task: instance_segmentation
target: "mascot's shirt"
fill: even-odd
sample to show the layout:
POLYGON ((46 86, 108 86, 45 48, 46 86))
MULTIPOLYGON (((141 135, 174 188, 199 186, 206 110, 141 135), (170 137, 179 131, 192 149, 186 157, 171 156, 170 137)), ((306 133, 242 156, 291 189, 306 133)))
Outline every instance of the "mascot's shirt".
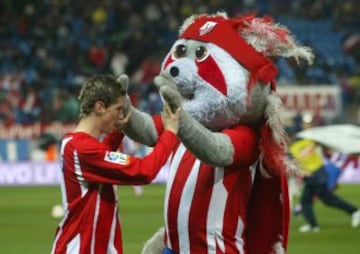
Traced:
MULTIPOLYGON (((253 130, 245 126, 237 126, 221 132, 228 135, 233 144, 235 152, 233 159, 234 163, 224 168, 214 167, 201 162, 180 143, 172 155, 168 182, 165 197, 165 208, 166 245, 177 253, 194 254, 226 253, 231 254, 244 253, 243 236, 247 204, 250 196, 252 181, 252 166, 258 157, 259 153, 257 146, 258 136, 253 130)), ((154 120, 159 133, 162 129, 161 119, 155 116, 154 120)))
POLYGON ((61 158, 63 177, 61 183, 62 197, 66 212, 64 217, 57 230, 52 253, 70 253, 83 254, 94 253, 99 254, 122 253, 121 232, 118 217, 118 205, 113 184, 143 184, 150 183, 165 163, 172 150, 177 143, 177 138, 171 131, 165 131, 151 153, 142 159, 117 152, 111 152, 116 150, 122 141, 123 135, 118 132, 114 132, 107 135, 102 142, 85 133, 70 133, 64 137, 61 147, 61 158))

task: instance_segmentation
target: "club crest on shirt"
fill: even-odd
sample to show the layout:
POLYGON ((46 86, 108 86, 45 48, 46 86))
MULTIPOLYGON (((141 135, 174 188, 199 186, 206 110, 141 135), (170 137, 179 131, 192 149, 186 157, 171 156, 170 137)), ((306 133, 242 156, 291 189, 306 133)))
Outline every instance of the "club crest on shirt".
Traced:
POLYGON ((119 164, 124 165, 128 165, 130 160, 130 159, 129 155, 118 152, 106 152, 104 160, 110 162, 119 164))

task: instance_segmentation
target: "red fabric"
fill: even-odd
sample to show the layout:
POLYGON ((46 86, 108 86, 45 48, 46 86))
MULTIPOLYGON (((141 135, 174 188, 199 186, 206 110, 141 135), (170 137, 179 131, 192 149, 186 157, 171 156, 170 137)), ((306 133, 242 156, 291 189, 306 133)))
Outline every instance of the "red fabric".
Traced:
POLYGON ((253 254, 270 254, 275 253, 274 246, 275 242, 281 242, 282 247, 286 250, 288 241, 289 221, 290 215, 289 208, 287 179, 285 175, 276 176, 271 178, 267 178, 261 175, 261 171, 257 170, 248 210, 247 225, 245 235, 245 245, 246 253, 253 254))
POLYGON ((213 86, 220 92, 224 95, 227 96, 227 88, 224 76, 220 68, 212 56, 208 56, 205 60, 201 61, 196 61, 196 64, 198 68, 198 75, 204 79, 206 81, 213 86))
MULTIPOLYGON (((165 241, 168 248, 172 249, 177 253, 189 253, 200 254, 211 253, 207 251, 215 246, 217 254, 235 254, 244 253, 237 248, 243 244, 241 239, 245 239, 245 254, 271 254, 270 250, 276 242, 280 242, 279 235, 283 235, 283 240, 287 238, 288 214, 280 201, 280 194, 287 189, 286 182, 281 183, 280 178, 264 179, 257 177, 252 185, 250 166, 259 158, 258 141, 258 133, 251 128, 239 125, 223 131, 230 139, 234 147, 234 160, 233 164, 223 168, 217 168, 199 161, 181 143, 172 156, 165 198, 166 237, 165 241), (258 247, 259 243, 267 247, 258 247)), ((161 118, 154 117, 158 131, 162 129, 161 118)), ((284 204, 287 205, 287 194, 283 195, 285 200, 284 204)))
MULTIPOLYGON (((236 246, 236 239, 244 238, 244 254, 274 254, 274 244, 279 243, 285 250, 287 246, 289 225, 289 207, 287 181, 285 173, 277 172, 269 178, 262 177, 258 169, 254 181, 251 185, 251 176, 249 166, 259 158, 259 152, 257 146, 256 132, 252 129, 245 126, 236 126, 236 127, 224 130, 224 134, 228 135, 235 149, 233 165, 223 168, 215 168, 200 162, 186 149, 179 147, 173 155, 170 167, 169 178, 165 200, 166 235, 165 240, 168 248, 172 249, 177 253, 183 251, 187 253, 208 253, 207 248, 214 243, 216 247, 216 253, 225 254, 235 254, 240 253, 236 246), (222 228, 221 237, 214 242, 207 237, 219 224, 222 228), (178 241, 182 236, 183 240, 185 235, 189 240, 189 252, 184 248, 184 242, 178 241), (225 187, 226 191, 221 194, 215 186, 225 187), (184 207, 189 207, 188 215, 179 210, 184 207), (225 252, 221 250, 219 242, 224 243, 225 252), (216 172, 224 172, 220 180, 216 172), (213 213, 217 214, 214 220, 209 219, 213 213), (211 206, 214 197, 216 201, 216 206, 211 206), (241 222, 245 228, 241 229, 241 222), (188 200, 185 204, 183 200, 188 200), (225 201, 225 205, 221 202, 225 201)), ((161 118, 155 116, 154 118, 158 131, 162 130, 161 118)))
POLYGON ((138 158, 109 152, 116 150, 122 140, 123 135, 117 132, 110 133, 102 142, 85 133, 70 133, 64 137, 61 148, 63 180, 61 184, 63 202, 66 212, 64 217, 58 228, 51 253, 77 253, 81 254, 90 253, 104 254, 116 250, 116 253, 122 254, 121 230, 118 215, 118 205, 115 190, 113 184, 146 184, 152 181, 165 163, 172 150, 178 142, 175 134, 169 131, 164 131, 151 153, 143 158, 138 158))
POLYGON ((286 154, 285 148, 285 144, 279 144, 274 138, 272 129, 265 122, 261 128, 261 132, 260 147, 264 156, 263 161, 266 166, 268 173, 274 176, 279 175, 286 172, 285 158, 286 154))
POLYGON ((277 74, 277 69, 270 59, 266 57, 261 53, 257 51, 243 39, 241 37, 237 32, 237 26, 239 26, 239 20, 226 19, 220 16, 212 16, 200 15, 195 20, 180 36, 180 38, 191 39, 200 41, 213 43, 225 50, 235 59, 247 69, 248 69, 253 76, 264 83, 268 83, 274 79, 277 74), (216 24, 213 28, 209 28, 207 32, 201 33, 204 29, 204 25, 208 22, 216 22, 216 24))

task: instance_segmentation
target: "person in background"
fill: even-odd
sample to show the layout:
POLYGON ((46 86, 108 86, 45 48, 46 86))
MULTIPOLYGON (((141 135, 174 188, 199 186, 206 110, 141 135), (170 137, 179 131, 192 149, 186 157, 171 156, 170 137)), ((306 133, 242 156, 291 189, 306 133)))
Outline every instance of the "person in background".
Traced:
POLYGON ((53 114, 53 121, 58 121, 64 123, 74 123, 78 120, 79 110, 79 104, 75 96, 73 96, 69 90, 65 89, 58 89, 55 98, 53 102, 54 113, 53 114))
POLYGON ((118 205, 115 185, 137 185, 150 183, 165 163, 169 155, 178 143, 177 135, 179 123, 179 108, 173 114, 168 105, 164 104, 162 114, 165 130, 158 140, 152 152, 143 158, 136 157, 115 151, 121 142, 124 135, 120 130, 128 120, 131 112, 127 113, 127 89, 128 79, 126 75, 117 78, 107 75, 95 75, 83 84, 78 98, 80 107, 80 120, 73 132, 69 133, 63 137, 60 152, 60 160, 63 176, 61 183, 61 191, 65 214, 56 231, 51 253, 75 253, 79 254, 92 253, 117 253, 122 254, 122 245, 121 230, 118 215, 118 205))
POLYGON ((351 216, 351 226, 354 228, 360 226, 360 210, 355 206, 347 202, 335 194, 328 186, 328 177, 322 152, 322 149, 320 145, 311 140, 301 139, 292 143, 290 147, 290 152, 299 163, 304 171, 303 184, 303 191, 300 200, 302 209, 302 213, 307 223, 299 228, 299 231, 303 233, 308 232, 318 232, 320 228, 313 210, 314 197, 317 196, 326 205, 342 210, 351 216))
POLYGON ((58 143, 59 143, 57 139, 54 134, 49 133, 45 133, 40 136, 38 141, 39 143, 39 147, 44 153, 44 160, 48 162, 52 162, 58 160, 59 158, 59 150, 58 143))

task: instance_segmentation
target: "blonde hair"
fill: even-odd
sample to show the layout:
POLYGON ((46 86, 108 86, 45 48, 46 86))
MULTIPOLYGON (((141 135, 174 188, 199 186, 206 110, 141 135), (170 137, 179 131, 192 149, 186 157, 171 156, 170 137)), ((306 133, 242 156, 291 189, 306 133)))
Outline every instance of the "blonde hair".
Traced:
POLYGON ((117 80, 114 76, 110 75, 94 75, 86 81, 83 84, 78 97, 79 102, 80 106, 80 112, 79 117, 82 118, 90 114, 93 110, 94 105, 97 101, 101 101, 108 107, 114 103, 115 103, 118 98, 126 95, 127 87, 117 80))

